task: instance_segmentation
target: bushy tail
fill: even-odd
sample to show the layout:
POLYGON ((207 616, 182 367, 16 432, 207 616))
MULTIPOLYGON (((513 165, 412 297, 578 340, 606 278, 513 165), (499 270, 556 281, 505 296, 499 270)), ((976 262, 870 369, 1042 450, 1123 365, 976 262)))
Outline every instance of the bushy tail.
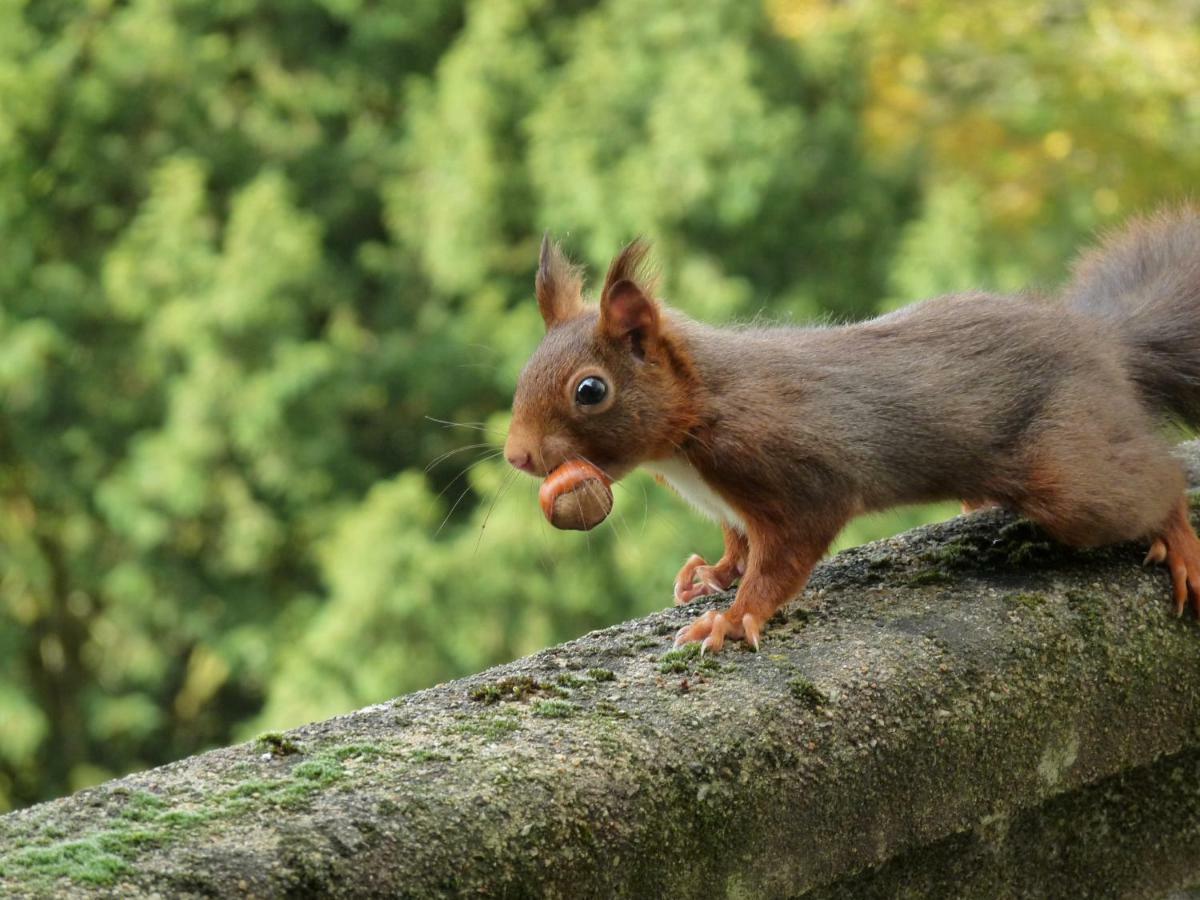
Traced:
POLYGON ((1079 259, 1063 296, 1068 306, 1114 323, 1125 342, 1132 374, 1151 404, 1191 425, 1200 425, 1200 210, 1185 207, 1135 222, 1079 259))

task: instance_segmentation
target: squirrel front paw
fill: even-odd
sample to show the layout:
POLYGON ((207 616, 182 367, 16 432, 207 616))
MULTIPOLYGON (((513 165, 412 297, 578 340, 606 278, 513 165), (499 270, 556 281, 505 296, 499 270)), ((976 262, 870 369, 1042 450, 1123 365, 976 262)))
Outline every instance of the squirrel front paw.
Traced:
POLYGON ((693 554, 682 567, 674 582, 674 599, 676 605, 682 605, 702 597, 728 590, 736 581, 741 574, 737 566, 723 559, 716 565, 708 565, 700 555, 693 554))
POLYGON ((678 646, 697 641, 701 641, 701 653, 709 652, 716 653, 722 649, 725 639, 743 640, 757 652, 759 647, 762 622, 751 613, 746 613, 737 620, 730 616, 730 611, 719 612, 711 609, 694 622, 682 628, 675 634, 674 645, 678 646))

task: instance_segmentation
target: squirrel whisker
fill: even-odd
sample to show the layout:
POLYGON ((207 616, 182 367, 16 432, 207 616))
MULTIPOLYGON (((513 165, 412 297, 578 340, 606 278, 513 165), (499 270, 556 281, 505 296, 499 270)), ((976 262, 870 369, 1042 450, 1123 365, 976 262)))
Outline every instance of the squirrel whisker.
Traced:
POLYGON ((489 427, 482 423, 474 422, 470 423, 449 421, 426 415, 424 418, 429 421, 448 427, 456 427, 467 428, 476 430, 503 438, 505 435, 497 430, 489 427))
POLYGON ((448 482, 436 496, 435 499, 439 498, 460 479, 480 464, 490 461, 502 455, 503 450, 496 450, 481 457, 462 469, 455 477, 448 482))
POLYGON ((514 478, 517 473, 517 469, 510 469, 500 487, 495 493, 492 501, 481 525, 475 547, 473 552, 477 554, 482 539, 483 533, 499 500, 506 490, 512 483, 514 478))
POLYGON ((471 450, 493 447, 491 443, 478 443, 454 449, 445 452, 439 455, 426 466, 424 471, 428 472, 438 464, 452 456, 471 450))

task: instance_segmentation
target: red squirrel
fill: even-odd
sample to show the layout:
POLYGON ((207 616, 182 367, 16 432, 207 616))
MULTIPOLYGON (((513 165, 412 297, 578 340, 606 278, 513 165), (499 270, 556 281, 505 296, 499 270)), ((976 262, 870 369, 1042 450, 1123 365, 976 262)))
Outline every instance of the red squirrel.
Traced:
POLYGON ((582 274, 549 239, 543 241, 535 289, 547 333, 519 377, 505 450, 509 463, 540 478, 570 460, 585 459, 616 481, 639 465, 654 473, 723 527, 724 555, 714 565, 693 554, 674 583, 677 604, 738 585, 736 598, 725 612, 709 611, 679 631, 675 643, 702 641, 704 650, 719 651, 725 639, 740 639, 757 649, 763 625, 781 605, 800 594, 814 566, 852 516, 901 504, 959 498, 968 507, 995 503, 1016 510, 1068 545, 1086 547, 1131 540, 1149 540, 1148 560, 1168 563, 1177 613, 1189 602, 1200 616, 1200 544, 1188 520, 1184 472, 1160 430, 1165 418, 1200 425, 1200 212, 1188 208, 1137 221, 1076 262, 1071 282, 1055 297, 966 293, 933 298, 862 323, 823 327, 711 326, 694 321, 656 299, 644 242, 634 241, 611 262, 596 305, 584 302, 582 274))

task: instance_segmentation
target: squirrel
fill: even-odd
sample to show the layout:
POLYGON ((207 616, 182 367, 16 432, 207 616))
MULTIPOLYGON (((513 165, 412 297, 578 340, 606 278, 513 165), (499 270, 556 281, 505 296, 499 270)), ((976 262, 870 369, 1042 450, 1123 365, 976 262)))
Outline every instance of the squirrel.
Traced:
POLYGON ((635 239, 612 260, 596 304, 585 303, 582 271, 544 238, 534 287, 546 333, 518 379, 504 455, 514 467, 542 478, 566 461, 583 459, 616 481, 639 465, 665 481, 724 530, 724 555, 712 566, 695 554, 681 567, 673 589, 677 605, 739 585, 731 607, 707 612, 678 632, 675 644, 702 641, 702 650, 718 652, 726 639, 741 639, 757 650, 764 624, 780 606, 801 594, 813 568, 851 517, 901 504, 959 498, 966 509, 996 504, 1022 513, 1067 546, 1088 547, 1133 540, 1149 541, 1147 560, 1168 564, 1177 614, 1188 604, 1200 617, 1200 543, 1188 520, 1185 473, 1161 431, 1167 418, 1200 425, 1200 211, 1186 207, 1135 221, 1075 262, 1071 281, 1054 296, 960 293, 929 299, 861 323, 818 327, 709 326, 691 319, 657 300, 645 241, 635 239))

